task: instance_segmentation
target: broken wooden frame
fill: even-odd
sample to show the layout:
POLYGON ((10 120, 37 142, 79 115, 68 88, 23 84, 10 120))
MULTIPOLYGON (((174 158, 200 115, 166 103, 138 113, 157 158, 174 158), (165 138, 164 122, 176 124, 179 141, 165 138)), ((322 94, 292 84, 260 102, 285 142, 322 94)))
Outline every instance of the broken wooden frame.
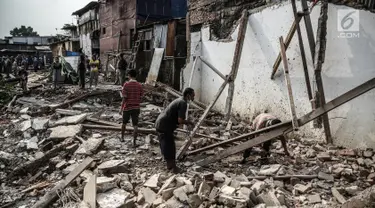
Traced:
POLYGON ((69 174, 65 179, 61 181, 53 188, 42 197, 37 203, 32 206, 32 208, 41 208, 48 207, 58 196, 58 192, 64 189, 88 167, 94 160, 92 158, 88 157, 70 173, 69 174))
POLYGON ((199 128, 202 123, 207 116, 209 112, 213 107, 216 103, 218 99, 224 90, 229 81, 229 77, 228 77, 221 86, 216 94, 214 99, 206 109, 202 116, 200 118, 198 122, 188 137, 185 141, 183 145, 179 150, 176 155, 177 160, 178 159, 181 159, 184 155, 187 150, 192 143, 192 139, 198 131, 199 128))
POLYGON ((229 121, 232 108, 233 99, 234 95, 234 89, 235 87, 234 82, 236 78, 238 71, 240 62, 242 55, 242 51, 248 23, 248 18, 249 14, 247 9, 243 10, 239 26, 239 29, 237 39, 233 60, 231 71, 229 75, 229 79, 228 96, 226 100, 225 111, 225 121, 227 122, 229 121))
MULTIPOLYGON (((285 44, 286 48, 288 48, 295 33, 297 29, 297 24, 299 24, 302 19, 303 16, 301 15, 297 15, 297 17, 292 24, 292 25, 289 31, 285 40, 285 44)), ((271 79, 274 79, 274 76, 277 70, 278 69, 281 62, 281 53, 279 53, 278 56, 275 61, 271 75, 271 79)), ((316 4, 314 4, 310 7, 310 11, 302 15, 306 15, 310 13, 311 13, 316 4)))
MULTIPOLYGON (((197 165, 201 166, 205 166, 211 163, 234 154, 236 154, 246 150, 252 147, 273 139, 273 138, 281 136, 292 131, 292 122, 287 122, 279 125, 272 126, 268 128, 269 132, 263 134, 255 138, 236 146, 234 146, 205 159, 197 162, 197 165)), ((301 117, 298 121, 299 126, 302 126, 315 119, 323 115, 347 102, 367 92, 375 87, 375 77, 359 86, 345 93, 329 102, 325 104, 321 107, 301 117)))
POLYGON ((281 54, 284 66, 283 68, 284 70, 284 75, 287 88, 290 107, 292 119, 293 128, 296 130, 298 129, 298 124, 296 112, 295 107, 294 100, 289 73, 288 61, 286 55, 286 51, 284 41, 282 35, 279 39, 280 44, 281 54))

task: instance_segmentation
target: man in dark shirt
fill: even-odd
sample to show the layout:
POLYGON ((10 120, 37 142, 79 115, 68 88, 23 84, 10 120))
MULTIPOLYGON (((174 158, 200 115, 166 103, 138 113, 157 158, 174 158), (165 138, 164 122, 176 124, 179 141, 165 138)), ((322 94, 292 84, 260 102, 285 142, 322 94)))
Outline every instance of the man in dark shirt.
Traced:
POLYGON ((127 63, 125 59, 125 57, 123 53, 120 56, 120 60, 118 64, 118 68, 120 72, 120 78, 121 86, 123 86, 125 82, 126 77, 127 63))
POLYGON ((193 88, 186 88, 183 93, 183 97, 177 99, 170 103, 167 107, 158 117, 155 124, 156 129, 159 138, 161 151, 167 164, 167 169, 172 171, 176 173, 180 171, 176 164, 175 158, 176 154, 176 150, 173 132, 177 129, 178 125, 186 124, 187 125, 193 126, 194 124, 186 119, 186 114, 188 102, 193 101, 195 94, 193 88))
POLYGON ((134 130, 133 135, 133 144, 134 148, 136 145, 136 141, 138 133, 138 123, 140 111, 140 105, 143 94, 143 85, 136 81, 136 71, 131 69, 128 73, 128 75, 129 81, 124 84, 123 86, 122 93, 123 99, 120 112, 120 115, 122 111, 123 118, 122 129, 121 141, 124 141, 124 134, 126 129, 126 125, 129 121, 130 117, 131 117, 134 130))
POLYGON ((86 70, 85 61, 85 57, 82 53, 80 56, 80 61, 78 67, 79 77, 80 81, 80 85, 81 89, 84 89, 85 87, 85 76, 86 70))

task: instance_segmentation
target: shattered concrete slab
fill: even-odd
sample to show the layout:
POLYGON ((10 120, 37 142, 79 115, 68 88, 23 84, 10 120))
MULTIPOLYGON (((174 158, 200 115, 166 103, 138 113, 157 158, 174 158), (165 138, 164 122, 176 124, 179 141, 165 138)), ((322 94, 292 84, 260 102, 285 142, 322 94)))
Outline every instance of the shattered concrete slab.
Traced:
POLYGON ((32 127, 32 121, 30 120, 25 120, 27 121, 23 121, 20 125, 20 131, 24 132, 25 131, 32 127))
POLYGON ((71 125, 69 126, 59 126, 51 128, 49 129, 52 131, 49 137, 51 139, 60 139, 71 138, 79 134, 82 130, 82 126, 80 125, 71 125))
POLYGON ((114 188, 118 186, 117 185, 118 179, 114 177, 111 177, 113 178, 102 176, 104 177, 97 177, 96 182, 96 184, 98 192, 105 192, 114 188))
POLYGON ((81 144, 75 153, 76 154, 86 155, 90 155, 94 154, 103 142, 105 140, 102 138, 98 139, 94 138, 89 138, 89 139, 85 141, 85 142, 81 144))
POLYGON ((44 130, 48 128, 49 120, 50 119, 42 118, 34 118, 32 124, 32 128, 37 131, 39 131, 44 130))
POLYGON ((130 195, 131 194, 119 188, 115 188, 107 192, 98 194, 97 197, 97 203, 99 204, 100 208, 120 208, 125 205, 125 201, 127 200, 130 195))
POLYGON ((158 187, 158 183, 160 174, 155 174, 151 176, 143 185, 146 187, 152 188, 156 188, 158 187))
POLYGON ((151 188, 145 187, 147 188, 141 188, 140 193, 141 194, 145 197, 144 198, 145 202, 151 205, 156 199, 156 195, 157 196, 155 192, 150 189, 151 188))
POLYGON ((243 208, 247 207, 247 201, 245 199, 237 198, 223 194, 220 194, 218 200, 221 203, 229 207, 243 208))
POLYGON ((82 122, 86 119, 87 115, 85 112, 84 114, 83 114, 72 116, 65 117, 57 121, 50 125, 56 126, 63 125, 73 125, 78 124, 82 122))
POLYGON ((100 170, 105 171, 109 171, 114 170, 118 168, 124 164, 125 164, 125 160, 111 160, 104 162, 97 167, 99 171, 100 170))

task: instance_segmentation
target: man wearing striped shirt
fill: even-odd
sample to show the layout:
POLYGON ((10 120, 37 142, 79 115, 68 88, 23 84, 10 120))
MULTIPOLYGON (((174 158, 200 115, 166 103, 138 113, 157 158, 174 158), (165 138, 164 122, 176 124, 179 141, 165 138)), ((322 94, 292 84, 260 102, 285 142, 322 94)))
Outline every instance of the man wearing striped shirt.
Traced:
POLYGON ((143 85, 136 81, 136 75, 137 75, 135 70, 129 70, 128 75, 129 81, 124 84, 123 86, 122 93, 123 99, 121 107, 120 114, 122 111, 123 119, 122 128, 121 141, 124 141, 124 134, 126 129, 126 125, 129 121, 131 117, 134 130, 133 135, 133 145, 135 148, 138 131, 138 123, 140 111, 140 105, 143 94, 143 85))

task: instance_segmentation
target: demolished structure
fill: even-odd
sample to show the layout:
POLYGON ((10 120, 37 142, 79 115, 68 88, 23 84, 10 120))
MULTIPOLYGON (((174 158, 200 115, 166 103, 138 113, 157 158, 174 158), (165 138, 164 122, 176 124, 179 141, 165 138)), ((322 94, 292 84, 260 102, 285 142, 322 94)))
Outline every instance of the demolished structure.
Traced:
MULTIPOLYGON (((369 112, 373 112, 371 96, 375 87, 375 80, 372 68, 372 59, 361 65, 358 60, 348 55, 345 50, 357 51, 355 44, 365 47, 362 39, 354 40, 336 38, 332 28, 332 16, 340 7, 324 1, 307 3, 291 1, 254 9, 260 5, 239 1, 235 6, 228 1, 216 3, 205 1, 190 1, 187 22, 188 63, 181 76, 181 88, 193 87, 199 100, 189 104, 188 116, 196 124, 192 132, 179 127, 176 142, 179 150, 176 156, 185 173, 174 175, 163 168, 154 122, 161 111, 174 99, 181 96, 181 92, 159 82, 164 72, 160 67, 165 48, 155 48, 144 85, 145 93, 141 106, 139 146, 135 149, 130 146, 131 136, 123 144, 119 139, 122 117, 117 113, 121 102, 120 92, 121 86, 100 84, 97 90, 80 91, 73 86, 65 86, 57 91, 51 91, 46 83, 38 77, 30 81, 36 86, 27 94, 17 94, 2 110, 1 121, 0 164, 0 178, 3 188, 0 203, 2 207, 161 207, 258 207, 374 207, 375 157, 371 138, 370 123, 363 124, 358 119, 359 114, 367 114, 365 121, 372 118, 369 112), (266 110, 284 119, 283 123, 253 132, 249 129, 252 117, 266 110), (292 156, 286 156, 280 143, 273 143, 270 158, 259 157, 261 150, 256 146, 281 135, 289 136, 288 147, 292 156), (246 164, 239 164, 242 159, 240 153, 255 146, 246 164), (348 141, 348 136, 340 135, 351 130, 356 137, 351 145, 348 141), (233 11, 236 17, 221 21, 223 25, 218 26, 219 19, 225 17, 233 11), (341 61, 337 66, 329 63, 337 63, 340 56, 350 57, 350 61, 341 61), (326 137, 326 142, 316 137, 317 132, 326 137), (336 121, 333 116, 345 117, 344 121, 336 121), (342 50, 343 54, 332 54, 336 48, 342 50), (351 77, 349 72, 362 70, 351 77), (330 78, 343 75, 343 80, 330 78), (343 72, 336 72, 338 66, 343 72), (283 26, 287 19, 288 27, 283 26)), ((375 36, 374 27, 360 30, 368 37, 375 36)), ((148 30, 156 30, 158 23, 138 31, 146 37, 148 30)), ((358 11, 365 20, 373 18, 373 14, 366 11, 358 11)))

